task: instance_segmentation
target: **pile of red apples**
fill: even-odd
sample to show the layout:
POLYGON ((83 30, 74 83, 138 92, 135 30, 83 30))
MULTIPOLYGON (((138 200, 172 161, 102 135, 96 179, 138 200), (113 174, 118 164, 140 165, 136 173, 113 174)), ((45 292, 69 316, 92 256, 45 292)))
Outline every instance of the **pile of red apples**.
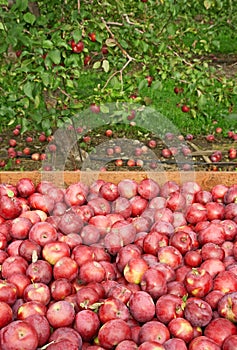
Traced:
POLYGON ((152 179, 147 178, 139 182, 129 179, 123 179, 117 184, 98 179, 90 185, 80 182, 61 188, 46 180, 35 184, 28 178, 22 178, 14 185, 0 183, 0 350, 44 350, 108 350, 187 350, 232 350, 237 349, 237 184, 230 186, 216 185, 208 191, 203 189, 195 182, 186 182, 180 185, 172 181, 167 181, 162 186, 152 179))

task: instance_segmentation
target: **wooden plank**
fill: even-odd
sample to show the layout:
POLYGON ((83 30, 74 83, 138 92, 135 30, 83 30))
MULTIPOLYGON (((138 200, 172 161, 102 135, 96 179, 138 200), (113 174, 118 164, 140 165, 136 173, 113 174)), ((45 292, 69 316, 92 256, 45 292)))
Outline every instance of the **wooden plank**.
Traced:
POLYGON ((68 171, 62 172, 41 172, 37 171, 27 172, 11 172, 7 171, 5 172, 0 172, 0 183, 16 184, 18 180, 25 177, 30 178, 36 184, 42 181, 50 181, 56 184, 57 186, 66 187, 71 184, 81 181, 87 184, 91 184, 94 180, 100 179, 112 182, 117 183, 123 179, 132 179, 138 182, 145 178, 151 178, 158 182, 161 185, 168 181, 174 181, 180 184, 189 181, 194 181, 201 185, 203 189, 209 190, 214 186, 218 184, 223 184, 229 186, 237 183, 237 172, 205 172, 203 171, 191 172, 127 172, 123 171, 119 172, 79 172, 81 171, 75 172, 68 171))

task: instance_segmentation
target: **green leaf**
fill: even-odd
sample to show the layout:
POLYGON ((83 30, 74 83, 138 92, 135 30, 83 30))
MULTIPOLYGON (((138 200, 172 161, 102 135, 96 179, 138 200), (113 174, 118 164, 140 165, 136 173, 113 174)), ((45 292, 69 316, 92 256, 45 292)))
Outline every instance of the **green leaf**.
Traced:
POLYGON ((167 30, 168 34, 173 36, 173 34, 174 36, 176 32, 176 28, 174 23, 169 23, 167 27, 167 30))
POLYGON ((47 120, 43 120, 41 124, 43 129, 44 130, 49 129, 51 127, 50 122, 50 120, 46 119, 47 120))
POLYGON ((116 76, 115 76, 111 79, 110 83, 111 87, 116 90, 120 90, 121 88, 121 84, 116 76))
POLYGON ((213 1, 209 0, 204 0, 204 6, 207 10, 210 9, 213 4, 213 1))
POLYGON ((47 73, 45 72, 41 74, 41 78, 44 85, 44 86, 48 86, 50 83, 50 75, 47 73))
POLYGON ((83 104, 81 103, 78 103, 71 105, 70 108, 75 109, 79 109, 83 107, 83 104))
POLYGON ((126 49, 128 48, 128 44, 125 40, 122 39, 121 41, 120 39, 120 43, 123 48, 126 49))
POLYGON ((38 95, 35 96, 35 102, 34 100, 35 104, 35 105, 36 110, 39 106, 40 102, 40 96, 38 95))
POLYGON ((104 105, 100 105, 100 110, 101 112, 106 114, 109 113, 109 107, 104 105))
POLYGON ((15 7, 21 11, 25 11, 28 7, 28 0, 16 0, 15 7))
POLYGON ((30 98, 31 99, 33 99, 33 94, 32 96, 33 88, 33 84, 31 82, 27 82, 24 86, 23 90, 26 96, 30 98))
POLYGON ((147 81, 148 80, 144 79, 141 81, 140 82, 138 86, 138 89, 139 91, 146 87, 147 85, 147 81))
POLYGON ((93 65, 93 69, 97 69, 100 68, 101 64, 101 62, 99 61, 95 62, 93 65))
POLYGON ((44 40, 42 43, 42 48, 47 49, 49 49, 53 47, 54 45, 52 41, 48 40, 44 40))
POLYGON ((72 80, 71 79, 67 79, 69 80, 66 80, 66 86, 70 88, 74 88, 74 84, 72 80))
POLYGON ((102 67, 106 73, 108 72, 110 67, 109 62, 108 60, 103 60, 102 65, 102 67))
POLYGON ((114 39, 110 38, 109 37, 106 41, 106 45, 109 47, 113 47, 117 45, 116 41, 114 39))
POLYGON ((82 36, 82 30, 78 29, 77 29, 73 31, 73 35, 72 35, 75 42, 77 42, 81 40, 82 36))
POLYGON ((33 13, 27 12, 28 13, 24 14, 23 18, 25 21, 25 22, 30 24, 33 25, 33 23, 34 23, 36 19, 35 15, 31 14, 33 13))
POLYGON ((47 57, 51 59, 51 61, 55 64, 59 64, 61 61, 61 52, 59 50, 55 49, 55 50, 50 51, 47 56, 47 57))

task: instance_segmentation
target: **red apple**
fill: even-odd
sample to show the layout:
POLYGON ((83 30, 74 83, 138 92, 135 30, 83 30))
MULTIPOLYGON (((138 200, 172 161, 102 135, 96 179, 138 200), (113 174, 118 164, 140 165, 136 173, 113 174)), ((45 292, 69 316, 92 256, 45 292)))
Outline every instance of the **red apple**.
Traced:
POLYGON ((17 349, 32 350, 36 350, 38 346, 38 336, 36 331, 34 327, 27 322, 26 321, 16 320, 1 329, 0 337, 1 339, 1 345, 2 349, 17 349))
POLYGON ((99 345, 108 349, 110 349, 114 347, 124 340, 130 340, 131 338, 131 330, 129 326, 124 320, 120 319, 115 319, 107 322, 101 326, 98 332, 98 341, 99 345))
POLYGON ((63 300, 61 300, 53 303, 49 305, 46 315, 47 319, 52 327, 56 328, 61 327, 70 326, 73 324, 75 317, 75 311, 73 305, 67 301, 63 300))

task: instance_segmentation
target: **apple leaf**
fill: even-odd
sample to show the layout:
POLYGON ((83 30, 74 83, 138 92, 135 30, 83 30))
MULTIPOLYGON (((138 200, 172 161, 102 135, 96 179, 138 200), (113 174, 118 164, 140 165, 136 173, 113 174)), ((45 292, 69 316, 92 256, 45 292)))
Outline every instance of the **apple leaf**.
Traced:
POLYGON ((47 57, 51 59, 51 61, 55 64, 59 64, 61 60, 61 52, 59 50, 55 49, 55 50, 50 51, 47 56, 47 57))
POLYGON ((109 37, 106 41, 106 45, 109 47, 113 47, 117 45, 116 41, 114 39, 110 38, 109 37))
POLYGON ((25 95, 31 99, 33 99, 33 95, 32 94, 33 90, 33 86, 32 86, 31 82, 27 82, 24 86, 23 90, 25 94, 25 95))
POLYGON ((213 4, 213 1, 209 0, 205 0, 204 2, 204 6, 207 10, 210 9, 213 4))
POLYGON ((100 109, 101 112, 106 114, 109 113, 109 109, 108 106, 102 105, 101 104, 100 109))
POLYGON ((93 69, 96 69, 100 68, 101 64, 101 62, 100 61, 96 61, 93 65, 93 69))
POLYGON ((106 73, 109 71, 110 66, 109 65, 109 61, 107 60, 103 60, 102 65, 102 67, 106 73))
POLYGON ((42 48, 47 49, 49 49, 53 47, 54 45, 52 41, 50 40, 44 40, 42 44, 42 48))
POLYGON ((28 13, 24 14, 23 19, 24 17, 25 22, 30 24, 33 25, 33 23, 34 23, 36 19, 35 15, 31 14, 33 13, 27 12, 28 13))
POLYGON ((80 29, 76 29, 73 33, 73 35, 72 35, 75 42, 77 42, 81 40, 82 36, 82 31, 80 29))

